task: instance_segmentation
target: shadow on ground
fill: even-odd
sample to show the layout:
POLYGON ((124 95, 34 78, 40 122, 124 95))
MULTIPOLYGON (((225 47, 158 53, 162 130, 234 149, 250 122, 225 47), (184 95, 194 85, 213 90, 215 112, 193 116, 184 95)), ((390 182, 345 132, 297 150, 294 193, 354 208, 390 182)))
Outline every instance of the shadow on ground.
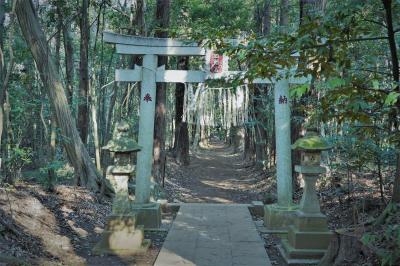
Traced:
POLYGON ((220 142, 212 142, 209 147, 200 149, 191 154, 190 166, 183 167, 178 165, 173 162, 173 158, 169 158, 169 162, 167 170, 167 176, 165 182, 165 188, 171 201, 176 201, 190 203, 198 202, 213 203, 250 203, 255 200, 262 200, 262 189, 257 186, 260 180, 265 179, 265 173, 254 167, 252 163, 244 161, 241 154, 234 154, 232 148, 226 146, 220 142))

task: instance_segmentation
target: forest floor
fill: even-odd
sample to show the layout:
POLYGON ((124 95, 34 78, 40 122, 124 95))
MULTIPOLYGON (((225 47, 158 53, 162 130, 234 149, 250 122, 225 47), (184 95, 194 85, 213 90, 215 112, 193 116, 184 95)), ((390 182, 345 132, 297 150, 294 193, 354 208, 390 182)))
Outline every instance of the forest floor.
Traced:
MULTIPOLYGON (((56 186, 55 192, 49 193, 31 177, 17 183, 15 187, 0 187, 0 265, 5 261, 12 262, 4 265, 17 265, 23 262, 40 265, 153 265, 173 219, 174 213, 166 213, 163 217, 163 232, 146 232, 146 238, 150 238, 153 244, 146 255, 127 258, 112 256, 95 256, 91 254, 92 247, 98 242, 107 216, 111 211, 111 201, 107 199, 99 199, 98 196, 84 189, 66 184, 56 186)), ((169 202, 242 203, 250 203, 255 200, 272 203, 276 194, 275 169, 270 169, 266 171, 256 167, 250 162, 244 161, 240 154, 234 154, 232 149, 219 142, 212 142, 209 146, 192 153, 190 165, 184 167, 177 165, 172 157, 167 158, 165 189, 169 202)), ((330 185, 320 186, 319 193, 323 212, 327 214, 330 229, 351 228, 363 228, 362 233, 366 231, 365 223, 378 216, 384 206, 381 202, 372 178, 357 178, 353 185, 350 199, 348 194, 338 191, 337 187, 330 185)), ((277 249, 278 239, 268 234, 261 234, 265 241, 265 246, 273 265, 284 265, 277 249)), ((368 250, 362 249, 363 256, 355 258, 356 262, 342 265, 375 265, 376 259, 368 250)), ((294 194, 295 202, 299 200, 302 192, 299 188, 294 194)), ((254 217, 256 225, 262 226, 262 217, 254 217)), ((384 195, 388 198, 390 189, 386 188, 389 193, 384 195)), ((355 236, 358 241, 362 234, 355 236)))
POLYGON ((145 232, 145 238, 152 239, 152 245, 146 254, 134 257, 96 256, 92 254, 92 248, 99 240, 105 224, 107 215, 111 213, 111 201, 104 199, 100 200, 97 196, 82 188, 63 185, 57 186, 55 192, 49 193, 38 185, 22 182, 11 188, 0 188, 0 265, 97 265, 102 266, 117 265, 153 265, 165 238, 169 227, 173 220, 172 213, 163 214, 163 231, 155 232, 145 232))

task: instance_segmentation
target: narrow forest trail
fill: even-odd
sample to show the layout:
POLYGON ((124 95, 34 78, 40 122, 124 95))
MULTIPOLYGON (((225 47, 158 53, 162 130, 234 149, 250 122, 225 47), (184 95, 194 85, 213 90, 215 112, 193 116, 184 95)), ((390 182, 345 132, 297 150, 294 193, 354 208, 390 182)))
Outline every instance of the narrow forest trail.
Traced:
POLYGON ((171 163, 167 166, 170 167, 168 176, 166 180, 166 189, 171 197, 178 201, 190 203, 200 202, 209 203, 249 203, 254 200, 259 200, 261 196, 257 190, 257 184, 260 179, 261 173, 253 168, 248 162, 243 161, 241 154, 233 154, 233 149, 220 142, 212 141, 207 148, 202 148, 191 154, 190 160, 190 165, 186 167, 180 167, 171 163))

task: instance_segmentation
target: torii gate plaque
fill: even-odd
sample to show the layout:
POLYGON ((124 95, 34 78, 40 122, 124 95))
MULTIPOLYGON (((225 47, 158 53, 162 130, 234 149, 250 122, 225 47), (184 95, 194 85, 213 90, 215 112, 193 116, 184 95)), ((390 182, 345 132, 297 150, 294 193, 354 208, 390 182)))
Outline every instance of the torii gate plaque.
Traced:
MULTIPOLYGON (((207 51, 196 43, 185 42, 167 38, 150 38, 117 34, 105 31, 104 36, 105 42, 116 44, 116 52, 120 54, 143 55, 143 66, 137 66, 133 69, 116 69, 115 77, 117 82, 141 82, 141 95, 138 144, 143 147, 137 157, 135 201, 134 208, 139 210, 138 224, 142 224, 147 228, 158 228, 161 222, 160 207, 157 203, 150 202, 150 194, 153 147, 154 123, 155 113, 156 82, 185 83, 203 83, 207 80, 212 79, 230 78, 243 73, 238 71, 228 71, 226 62, 224 58, 215 57, 211 60, 215 66, 212 71, 209 67, 204 70, 165 70, 165 66, 157 67, 157 56, 203 56, 210 55, 210 51, 207 51), (220 63, 225 63, 221 68, 220 63)), ((278 80, 273 78, 269 79, 256 79, 251 82, 257 84, 275 84, 274 94, 276 138, 278 203, 274 205, 268 205, 264 208, 266 213, 265 222, 268 229, 275 230, 286 230, 281 226, 286 224, 281 220, 286 218, 293 211, 292 200, 292 178, 291 157, 289 84, 303 84, 308 82, 308 78, 286 78, 286 73, 281 73, 283 77, 278 80)))

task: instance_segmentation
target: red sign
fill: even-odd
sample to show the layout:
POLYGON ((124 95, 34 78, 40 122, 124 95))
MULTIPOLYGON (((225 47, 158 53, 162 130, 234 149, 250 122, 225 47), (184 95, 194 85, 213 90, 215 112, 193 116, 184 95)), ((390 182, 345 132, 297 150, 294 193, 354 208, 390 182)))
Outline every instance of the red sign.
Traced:
POLYGON ((145 100, 148 104, 149 101, 152 101, 152 99, 149 93, 147 93, 144 98, 144 102, 145 100))
POLYGON ((213 73, 220 73, 222 72, 223 64, 223 55, 219 55, 212 52, 210 56, 210 72, 213 73))

